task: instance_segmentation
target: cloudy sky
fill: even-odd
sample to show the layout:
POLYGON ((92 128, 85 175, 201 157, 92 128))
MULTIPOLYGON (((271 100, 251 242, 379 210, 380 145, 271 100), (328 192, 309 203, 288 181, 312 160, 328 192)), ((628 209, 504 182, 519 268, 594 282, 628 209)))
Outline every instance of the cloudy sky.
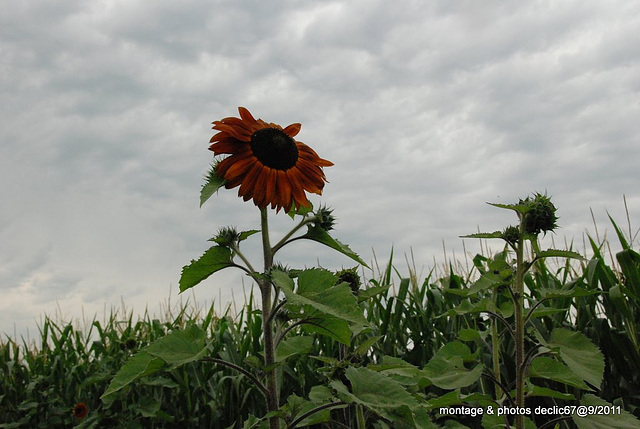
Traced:
MULTIPOLYGON (((370 262, 374 254, 386 260, 393 245, 400 271, 405 270, 404 255, 412 250, 418 268, 429 269, 447 259, 464 255, 462 235, 480 230, 493 231, 516 221, 511 213, 490 207, 485 202, 511 203, 536 191, 547 192, 559 208, 561 228, 553 239, 582 241, 584 231, 594 232, 590 209, 594 212, 601 237, 608 229, 607 211, 626 228, 625 194, 634 232, 640 221, 640 3, 635 1, 455 1, 309 0, 250 1, 26 0, 3 3, 0 12, 0 205, 0 331, 37 336, 36 321, 45 313, 71 319, 106 312, 124 302, 138 314, 170 298, 176 300, 181 267, 208 248, 208 239, 221 227, 232 224, 242 230, 258 227, 259 211, 236 196, 236 190, 221 192, 200 209, 199 190, 213 154, 207 150, 213 120, 237 115, 237 106, 246 106, 255 116, 285 126, 296 121, 304 125, 298 137, 336 165, 325 170, 329 181, 322 196, 311 196, 311 202, 332 206, 339 221, 334 235, 370 262)), ((194 289, 187 297, 202 303, 242 297, 242 274, 225 270, 194 289)), ((330 269, 353 265, 349 259, 316 245, 299 243, 280 255, 291 266, 322 264, 330 269)), ((272 220, 275 237, 293 224, 282 212, 272 220)), ((477 242, 464 240, 467 253, 480 251, 477 242)), ((246 241, 247 246, 259 247, 258 239, 246 241)))

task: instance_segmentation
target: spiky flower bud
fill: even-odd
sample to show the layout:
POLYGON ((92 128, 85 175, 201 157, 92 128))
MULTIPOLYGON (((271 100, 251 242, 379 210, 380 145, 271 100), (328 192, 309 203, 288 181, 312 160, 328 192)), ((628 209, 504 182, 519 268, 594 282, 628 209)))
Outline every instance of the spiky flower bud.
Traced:
POLYGON ((502 238, 508 243, 513 245, 513 244, 517 243, 519 238, 520 234, 519 228, 516 226, 508 226, 502 233, 502 238))
POLYGON ((213 241, 221 246, 229 247, 233 244, 238 241, 239 235, 236 229, 232 227, 225 227, 220 229, 215 237, 209 241, 213 241))
POLYGON ((353 293, 357 295, 361 284, 359 275, 357 273, 357 268, 351 268, 349 269, 344 269, 336 273, 339 283, 343 282, 347 283, 350 287, 353 293))
POLYGON ((316 212, 316 220, 314 221, 314 225, 319 226, 326 231, 332 230, 335 223, 335 218, 332 214, 333 209, 331 209, 324 206, 319 208, 316 212))
POLYGON ((527 234, 537 235, 541 232, 553 231, 557 226, 556 222, 558 218, 556 215, 556 208, 548 196, 537 193, 531 198, 530 196, 523 200, 521 199, 519 203, 528 207, 524 220, 524 229, 527 234))

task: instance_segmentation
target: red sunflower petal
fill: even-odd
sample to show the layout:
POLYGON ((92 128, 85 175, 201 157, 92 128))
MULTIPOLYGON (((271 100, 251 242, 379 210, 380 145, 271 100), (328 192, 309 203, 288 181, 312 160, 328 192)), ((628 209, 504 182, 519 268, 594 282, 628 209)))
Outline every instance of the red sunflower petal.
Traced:
POLYGON ((249 156, 241 156, 235 155, 233 162, 226 171, 223 177, 227 180, 231 181, 241 176, 245 176, 249 171, 255 162, 256 162, 255 157, 249 156))
POLYGON ((249 111, 249 110, 243 107, 238 108, 241 119, 249 123, 253 123, 257 122, 256 120, 249 111))
POLYGON ((234 126, 229 124, 223 123, 217 123, 214 129, 224 132, 235 138, 239 140, 246 141, 250 140, 251 133, 248 133, 248 131, 242 128, 234 126))
POLYGON ((298 134, 301 128, 301 124, 299 123, 294 123, 284 128, 283 132, 293 138, 294 137, 298 134))
POLYGON ((228 139, 221 140, 216 143, 212 144, 209 148, 209 150, 213 151, 215 155, 226 154, 230 154, 241 153, 246 151, 250 151, 250 146, 249 144, 233 138, 226 138, 228 139))
POLYGON ((253 189, 263 167, 258 161, 253 166, 247 173, 239 188, 238 195, 243 197, 244 202, 253 197, 253 189))
POLYGON ((277 202, 276 205, 280 208, 285 208, 288 212, 291 206, 292 194, 291 185, 289 179, 287 175, 287 171, 278 170, 278 179, 276 193, 276 198, 277 202))
POLYGON ((304 206, 308 206, 309 202, 305 194, 301 181, 302 180, 300 170, 296 169, 289 169, 287 175, 291 182, 292 193, 297 208, 304 206))
POLYGON ((277 170, 267 167, 264 168, 267 169, 268 174, 264 176, 266 181, 264 206, 270 204, 274 206, 275 193, 277 185, 277 179, 278 177, 277 170))

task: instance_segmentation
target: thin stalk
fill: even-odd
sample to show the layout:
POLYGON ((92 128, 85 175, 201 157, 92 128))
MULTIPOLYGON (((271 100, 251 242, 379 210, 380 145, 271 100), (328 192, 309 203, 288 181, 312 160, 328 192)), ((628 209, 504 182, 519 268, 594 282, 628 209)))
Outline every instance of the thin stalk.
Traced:
MULTIPOLYGON (((525 215, 520 215, 519 237, 516 252, 516 271, 514 299, 515 317, 516 373, 516 407, 520 409, 524 407, 525 373, 524 375, 524 323, 523 306, 524 284, 524 276, 526 268, 524 262, 524 229, 525 215)), ((525 425, 524 417, 524 413, 517 413, 515 419, 516 429, 524 429, 525 425)))
MULTIPOLYGON (((273 412, 278 410, 279 404, 279 395, 275 370, 274 366, 275 358, 274 335, 272 324, 273 320, 271 316, 272 306, 271 298, 272 286, 269 280, 263 278, 258 281, 260 288, 262 299, 264 346, 264 362, 267 369, 266 377, 267 399, 267 406, 268 412, 273 412)), ((273 252, 271 247, 269 238, 267 208, 261 208, 261 230, 264 260, 264 273, 267 274, 271 268, 273 263, 273 252)), ((274 416, 269 419, 270 429, 280 429, 279 417, 274 416)))
POLYGON ((347 404, 344 402, 340 401, 338 402, 330 403, 321 405, 303 414, 297 418, 286 427, 290 429, 296 428, 298 424, 310 416, 314 414, 324 410, 342 406, 347 404))
POLYGON ((248 377, 256 386, 265 397, 265 399, 268 395, 268 392, 266 388, 252 373, 241 367, 225 360, 216 358, 208 357, 204 357, 202 360, 222 365, 230 368, 248 377))
MULTIPOLYGON (((498 321, 494 318, 491 325, 492 337, 492 351, 493 373, 496 379, 499 380, 501 379, 500 370, 499 352, 499 348, 498 321)), ((502 397, 503 393, 501 387, 497 384, 495 384, 495 397, 497 401, 502 397)), ((498 288, 496 286, 493 290, 494 299, 494 303, 497 309, 498 292, 498 288)))
MULTIPOLYGON (((254 273, 256 272, 254 268, 252 266, 250 262, 240 250, 239 247, 238 243, 235 242, 231 244, 231 248, 245 264, 246 268, 245 271, 249 273, 249 274, 254 273)), ((238 265, 238 267, 243 268, 245 267, 243 267, 238 265)))
POLYGON ((288 239, 294 235, 297 231, 305 225, 314 220, 316 216, 309 217, 305 216, 298 225, 297 225, 288 233, 274 246, 273 245, 272 254, 274 254, 285 245, 289 243, 288 239))
POLYGON ((363 406, 360 404, 356 404, 357 427, 359 429, 365 429, 366 427, 366 421, 364 417, 364 415, 363 406))

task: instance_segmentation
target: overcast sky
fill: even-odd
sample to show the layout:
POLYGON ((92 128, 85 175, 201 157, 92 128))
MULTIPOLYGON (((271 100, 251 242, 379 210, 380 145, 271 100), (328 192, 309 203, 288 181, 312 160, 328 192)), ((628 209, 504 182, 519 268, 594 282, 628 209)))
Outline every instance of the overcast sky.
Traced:
MULTIPOLYGON (((464 255, 463 242, 458 236, 477 231, 494 231, 516 221, 512 213, 487 206, 485 202, 511 203, 536 191, 547 192, 559 208, 560 226, 555 242, 574 239, 581 248, 584 231, 594 232, 590 209, 594 211, 601 237, 610 228, 607 211, 626 228, 623 194, 627 200, 633 230, 640 222, 640 1, 396 1, 368 0, 136 1, 23 0, 2 2, 0 13, 0 178, 0 331, 37 336, 36 322, 45 312, 68 320, 119 307, 122 299, 137 314, 177 295, 181 267, 204 252, 217 229, 232 224, 241 230, 258 228, 259 210, 237 198, 237 190, 223 190, 200 209, 199 190, 213 154, 208 150, 212 121, 237 114, 237 106, 245 106, 257 117, 280 124, 303 123, 298 138, 336 165, 325 170, 329 182, 322 196, 311 196, 312 203, 332 206, 339 221, 334 234, 369 262, 375 254, 385 261, 393 245, 400 270, 406 272, 403 254, 413 252, 418 269, 444 263, 443 241, 449 257, 464 255)), ((197 287, 187 296, 201 303, 242 297, 242 274, 225 270, 197 287)), ((293 267, 320 264, 332 269, 353 266, 350 260, 318 245, 298 243, 279 256, 293 267)), ((282 212, 272 220, 275 238, 292 223, 282 212)), ((477 241, 463 241, 469 254, 480 251, 477 241)), ((258 237, 244 243, 258 249, 258 237)))

